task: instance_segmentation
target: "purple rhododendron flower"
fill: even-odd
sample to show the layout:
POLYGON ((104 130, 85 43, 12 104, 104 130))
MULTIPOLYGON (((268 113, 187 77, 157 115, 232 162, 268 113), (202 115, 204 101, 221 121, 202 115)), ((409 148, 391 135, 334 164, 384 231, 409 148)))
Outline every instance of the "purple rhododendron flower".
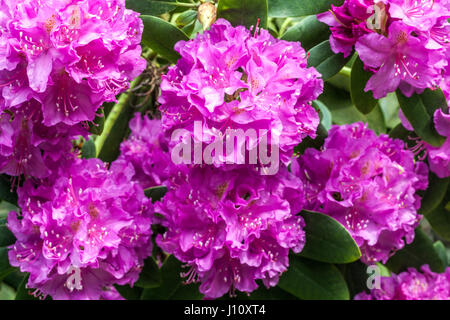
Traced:
POLYGON ((450 300, 450 268, 447 268, 445 272, 441 274, 435 273, 431 271, 428 265, 423 265, 419 271, 414 268, 410 268, 406 271, 398 274, 392 274, 391 277, 381 277, 380 288, 373 289, 368 293, 363 292, 356 295, 355 300, 450 300))
POLYGON ((192 168, 187 175, 180 178, 169 186, 169 191, 157 206, 156 211, 164 216, 163 224, 168 230, 163 236, 158 236, 157 243, 164 250, 192 268, 185 275, 189 281, 201 281, 200 290, 208 298, 219 298, 229 291, 232 296, 236 290, 250 293, 257 288, 256 280, 261 279, 267 287, 276 285, 280 276, 289 266, 288 254, 290 249, 297 253, 302 250, 305 242, 304 223, 303 218, 296 215, 302 208, 304 197, 302 183, 284 168, 275 176, 261 176, 251 167, 226 171, 216 169, 212 166, 192 168))
POLYGON ((80 135, 87 136, 87 130, 80 124, 71 126, 61 123, 51 127, 46 127, 43 123, 42 114, 40 110, 42 104, 34 99, 23 103, 17 108, 13 114, 9 113, 0 113, 0 173, 5 173, 11 176, 17 177, 23 174, 27 177, 43 178, 48 176, 50 172, 49 166, 45 162, 49 159, 55 162, 65 153, 70 153, 72 149, 72 145, 71 140, 80 135))
POLYGON ((415 92, 421 93, 424 89, 438 86, 441 80, 441 68, 447 64, 443 51, 438 49, 434 50, 425 48, 426 43, 418 37, 414 35, 414 28, 406 25, 400 21, 396 21, 390 25, 388 38, 382 35, 375 33, 368 34, 360 38, 356 45, 356 49, 361 59, 367 67, 378 69, 368 82, 364 91, 372 90, 376 99, 384 97, 389 93, 394 91, 399 87, 405 95, 410 96, 415 92))
MULTIPOLYGON (((430 170, 435 173, 438 177, 443 178, 450 177, 450 115, 443 112, 443 111, 439 109, 434 112, 434 122, 437 132, 442 136, 446 138, 442 146, 438 147, 433 146, 419 139, 416 146, 412 149, 417 156, 424 151, 423 159, 427 156, 430 170)), ((399 114, 403 126, 410 131, 415 131, 400 109, 399 114)))
POLYGON ((151 226, 153 212, 151 202, 145 196, 142 188, 131 179, 134 174, 133 166, 118 160, 107 170, 104 163, 97 159, 82 160, 67 158, 58 169, 53 170, 53 175, 36 185, 31 178, 18 189, 20 213, 10 212, 7 225, 17 239, 16 243, 9 247, 9 259, 12 266, 19 267, 22 272, 30 272, 27 288, 36 288, 35 295, 43 297, 50 295, 54 299, 98 299, 105 296, 113 284, 132 284, 137 280, 144 263, 144 259, 151 254, 151 226))
POLYGON ((21 1, 16 0, 6 1, 1 0, 0 5, 2 15, 0 22, 0 110, 15 108, 20 108, 22 103, 33 98, 42 103, 43 122, 47 127, 61 123, 73 125, 83 121, 93 121, 97 110, 105 101, 115 101, 115 96, 128 88, 129 82, 144 70, 146 63, 141 57, 140 43, 143 26, 138 13, 125 9, 125 0, 114 0, 100 1, 96 0, 44 1, 37 0, 21 1))
POLYGON ((330 26, 332 34, 330 38, 330 46, 335 53, 343 53, 344 57, 348 57, 353 51, 353 47, 358 39, 365 34, 372 32, 367 26, 366 20, 373 14, 373 10, 374 0, 348 0, 340 7, 332 5, 330 10, 316 16, 318 20, 330 26))
POLYGON ((183 165, 176 165, 172 162, 169 150, 169 138, 162 129, 162 125, 161 120, 151 119, 136 112, 134 117, 130 122, 131 133, 128 139, 121 144, 121 153, 119 159, 132 164, 135 170, 135 174, 134 179, 139 182, 144 189, 152 187, 166 184, 170 178, 179 174, 183 169, 183 165))
POLYGON ((425 190, 428 183, 428 170, 425 164, 421 162, 414 163, 414 154, 405 148, 404 141, 394 140, 383 134, 378 136, 363 123, 332 127, 326 140, 323 150, 309 149, 292 166, 292 171, 304 181, 307 202, 304 208, 327 214, 334 218, 346 227, 362 251, 362 261, 367 264, 378 261, 386 261, 397 250, 403 248, 405 241, 410 244, 414 237, 414 231, 422 217, 416 212, 420 207, 420 197, 416 194, 416 190, 425 190))
POLYGON ((268 142, 276 141, 280 148, 281 161, 286 162, 292 157, 293 149, 307 136, 314 137, 320 121, 318 114, 311 104, 322 92, 323 83, 318 72, 312 68, 307 68, 306 54, 300 44, 275 39, 265 30, 256 30, 254 34, 243 26, 233 27, 225 20, 219 19, 208 31, 187 42, 179 41, 174 48, 180 53, 181 57, 176 66, 170 68, 168 74, 163 76, 160 98, 163 128, 167 131, 183 128, 189 132, 189 138, 206 143, 210 143, 220 136, 225 136, 226 129, 242 129, 267 130, 264 134, 249 140, 250 149, 256 146, 263 138, 267 137, 268 142), (194 121, 202 121, 203 135, 195 138, 194 121))

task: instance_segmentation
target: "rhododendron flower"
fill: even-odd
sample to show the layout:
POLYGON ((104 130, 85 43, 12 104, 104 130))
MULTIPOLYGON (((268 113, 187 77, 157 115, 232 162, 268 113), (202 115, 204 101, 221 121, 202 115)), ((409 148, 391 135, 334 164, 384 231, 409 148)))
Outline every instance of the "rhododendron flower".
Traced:
POLYGON ((53 170, 53 175, 36 186, 30 178, 18 189, 20 213, 10 212, 7 225, 16 237, 18 242, 9 247, 9 259, 12 266, 19 267, 22 272, 30 272, 27 288, 36 288, 35 295, 43 297, 49 295, 54 299, 98 299, 105 296, 113 284, 132 284, 137 280, 145 259, 151 254, 151 240, 152 204, 145 196, 142 188, 130 178, 135 174, 132 166, 120 161, 113 163, 111 169, 107 170, 104 163, 97 159, 82 160, 74 158, 70 161, 63 161, 61 167, 53 170))
POLYGON ((33 98, 42 103, 43 121, 45 125, 50 126, 60 123, 72 125, 82 121, 93 121, 97 110, 105 101, 115 101, 115 96, 127 88, 130 81, 144 70, 146 63, 141 57, 140 43, 143 26, 138 14, 125 8, 125 0, 114 0, 100 1, 92 0, 46 1, 35 0, 25 1, 0 1, 1 16, 0 23, 0 110, 20 107, 21 103, 33 98))
POLYGON ((344 57, 348 57, 353 51, 353 47, 358 39, 365 34, 372 32, 367 26, 366 20, 373 15, 374 0, 348 0, 340 7, 332 5, 330 10, 321 14, 317 15, 317 19, 322 22, 329 25, 332 35, 330 38, 330 46, 335 53, 343 53, 344 57))
POLYGON ((5 173, 11 176, 19 176, 23 174, 27 177, 43 178, 49 175, 50 171, 49 167, 45 162, 49 158, 56 162, 64 153, 69 153, 72 148, 71 140, 81 135, 86 137, 87 131, 81 124, 73 126, 69 126, 62 123, 51 127, 47 127, 43 124, 42 113, 40 112, 41 104, 35 100, 31 100, 21 104, 14 113, 0 112, 0 173, 5 173))
POLYGON ((384 97, 389 93, 394 91, 399 87, 406 96, 410 96, 415 92, 421 93, 424 89, 438 86, 441 80, 441 70, 447 63, 443 54, 442 50, 431 50, 426 48, 424 42, 414 35, 414 28, 397 21, 392 23, 389 28, 389 34, 388 38, 382 35, 375 33, 368 34, 360 38, 356 45, 356 49, 365 65, 369 67, 378 69, 368 82, 364 91, 372 90, 376 99, 384 97))
POLYGON ((307 203, 304 208, 324 213, 334 218, 345 226, 361 249, 363 263, 371 263, 377 261, 386 261, 397 250, 403 248, 405 241, 410 244, 414 237, 414 231, 422 217, 416 212, 420 207, 420 198, 415 191, 426 189, 428 182, 428 170, 425 164, 421 162, 414 163, 414 154, 405 148, 405 144, 400 140, 394 140, 383 134, 379 137, 362 123, 355 124, 332 127, 326 140, 323 150, 307 149, 304 155, 292 164, 292 170, 304 181, 307 203))
MULTIPOLYGON (((434 172, 438 177, 443 178, 450 177, 450 115, 443 112, 443 111, 439 109, 434 112, 434 122, 437 132, 441 135, 446 138, 446 139, 442 146, 438 147, 433 146, 419 139, 416 146, 412 149, 417 156, 424 151, 423 159, 427 156, 430 170, 434 172)), ((410 131, 415 131, 400 109, 399 114, 403 126, 410 131)))
POLYGON ((249 138, 249 149, 253 149, 262 139, 267 138, 267 142, 275 141, 279 145, 282 162, 287 162, 292 156, 293 150, 306 136, 315 137, 315 133, 320 121, 318 114, 311 104, 322 92, 323 82, 315 69, 307 67, 306 55, 300 44, 274 39, 267 30, 255 30, 254 33, 242 26, 233 27, 225 20, 219 19, 208 31, 187 42, 179 41, 174 48, 182 55, 176 66, 170 68, 168 74, 163 76, 160 98, 163 128, 172 133, 176 129, 184 129, 188 131, 188 137, 200 142, 211 143, 218 137, 225 136, 226 129, 243 129, 266 130, 264 134, 256 138, 249 138), (201 121, 203 128, 203 134, 195 137, 194 128, 194 121, 201 121))
POLYGON ((169 139, 162 129, 162 125, 161 120, 151 119, 136 112, 134 117, 130 122, 131 133, 128 139, 121 144, 121 153, 119 159, 132 164, 135 170, 135 174, 134 179, 139 182, 144 189, 165 184, 171 177, 176 176, 184 169, 182 165, 176 165, 172 162, 169 150, 169 139))
POLYGON ((208 298, 219 298, 227 292, 233 295, 236 290, 250 293, 257 288, 256 280, 260 279, 267 287, 276 285, 280 276, 289 266, 288 254, 290 249, 297 253, 303 249, 305 239, 303 218, 297 215, 303 207, 303 190, 301 182, 285 169, 275 176, 261 176, 250 167, 227 171, 216 169, 212 166, 192 168, 188 174, 170 185, 169 191, 157 206, 156 211, 163 215, 163 224, 168 230, 163 236, 158 236, 157 243, 164 250, 192 268, 186 274, 188 282, 197 280, 201 282, 200 291, 208 298))
POLYGON ((363 292, 356 295, 355 300, 450 300, 450 268, 447 268, 445 272, 441 274, 435 273, 431 271, 428 265, 423 265, 419 271, 414 268, 410 268, 406 271, 398 274, 394 274, 390 277, 382 277, 380 281, 380 288, 373 289, 368 293, 363 292))

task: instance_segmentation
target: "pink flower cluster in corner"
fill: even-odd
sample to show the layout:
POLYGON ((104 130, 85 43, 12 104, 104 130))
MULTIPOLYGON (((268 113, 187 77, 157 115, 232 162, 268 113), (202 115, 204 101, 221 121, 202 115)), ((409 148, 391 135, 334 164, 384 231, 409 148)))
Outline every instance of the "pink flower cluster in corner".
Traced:
POLYGON ((51 158, 70 149, 70 141, 78 135, 88 135, 87 123, 94 121, 98 110, 105 101, 115 101, 115 96, 128 88, 129 82, 144 70, 146 62, 141 56, 140 44, 143 27, 139 14, 125 8, 125 0, 70 0, 66 1, 46 0, 0 0, 0 117, 4 123, 9 121, 11 125, 0 127, 0 144, 7 145, 7 152, 0 151, 0 172, 15 176, 44 177, 49 171, 38 154, 42 151, 52 153, 51 158), (61 143, 65 144, 63 148, 56 147, 61 143))
POLYGON ((369 293, 363 292, 356 295, 355 300, 450 300, 450 268, 447 268, 445 272, 441 274, 435 273, 431 271, 428 265, 423 265, 419 271, 414 268, 410 268, 406 271, 398 274, 394 274, 390 277, 381 277, 380 288, 372 289, 369 293))
POLYGON ((138 278, 144 263, 144 259, 151 255, 152 246, 151 237, 152 233, 151 228, 153 207, 140 185, 132 180, 135 171, 132 166, 122 161, 116 161, 108 171, 104 163, 97 159, 82 160, 66 158, 57 173, 35 185, 30 178, 18 189, 20 212, 10 212, 8 219, 8 226, 18 240, 9 249, 9 259, 12 266, 19 267, 22 272, 30 272, 27 288, 36 288, 35 295, 43 298, 48 294, 54 299, 98 300, 119 297, 118 293, 110 287, 114 284, 133 284, 138 278))
POLYGON ((437 88, 443 81, 443 70, 448 64, 448 54, 450 43, 450 24, 448 20, 450 13, 448 0, 346 0, 342 7, 332 7, 331 11, 318 15, 319 20, 331 26, 332 35, 330 41, 333 51, 348 56, 352 51, 354 46, 366 68, 374 73, 365 87, 365 91, 372 90, 376 99, 384 97, 398 88, 407 96, 411 96, 414 92, 421 93, 425 88, 437 88))
POLYGON ((301 178, 305 185, 306 201, 305 208, 329 215, 345 226, 361 249, 363 262, 368 264, 378 261, 386 262, 395 251, 403 248, 405 243, 411 243, 414 237, 414 231, 422 217, 416 212, 420 207, 420 197, 416 194, 416 190, 426 190, 428 182, 428 167, 422 162, 415 163, 413 153, 405 149, 404 141, 391 139, 386 135, 378 136, 361 122, 349 125, 332 126, 322 151, 308 149, 292 166, 292 171, 301 178))

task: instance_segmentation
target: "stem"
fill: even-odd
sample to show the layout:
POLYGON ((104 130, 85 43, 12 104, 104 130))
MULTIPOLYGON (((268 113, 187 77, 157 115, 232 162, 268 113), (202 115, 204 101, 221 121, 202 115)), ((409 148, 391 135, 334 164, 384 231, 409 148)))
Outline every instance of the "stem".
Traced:
POLYGON ((109 114, 105 122, 104 129, 102 134, 96 138, 95 142, 96 150, 96 156, 98 157, 103 147, 105 142, 109 135, 117 119, 124 109, 132 96, 131 92, 133 88, 134 88, 139 84, 141 80, 141 75, 135 79, 135 80, 131 82, 130 87, 126 92, 121 95, 117 104, 113 108, 109 114))
POLYGON ((350 78, 351 76, 351 68, 347 67, 343 67, 341 71, 339 73, 340 75, 350 78))
POLYGON ((166 2, 162 1, 158 3, 169 5, 175 5, 181 7, 186 7, 193 8, 198 7, 198 3, 187 3, 171 2, 166 2))
POLYGON ((292 19, 291 18, 287 18, 283 23, 281 27, 280 26, 279 35, 281 38, 286 31, 289 25, 292 21, 292 19))

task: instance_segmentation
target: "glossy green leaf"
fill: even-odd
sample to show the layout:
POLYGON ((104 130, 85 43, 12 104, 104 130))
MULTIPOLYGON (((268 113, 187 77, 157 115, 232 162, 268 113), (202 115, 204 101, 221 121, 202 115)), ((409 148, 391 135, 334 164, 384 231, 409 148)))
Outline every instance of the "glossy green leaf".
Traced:
POLYGON ((8 275, 14 270, 14 268, 10 266, 9 262, 8 253, 8 249, 5 247, 0 247, 0 281, 8 275))
POLYGON ((126 8, 130 9, 140 13, 143 15, 150 15, 157 16, 171 11, 177 8, 176 1, 177 0, 126 0, 126 8))
POLYGON ((16 293, 14 289, 8 285, 4 283, 0 282, 0 301, 3 300, 14 300, 16 295, 16 293))
POLYGON ((305 246, 300 255, 307 258, 323 262, 332 263, 349 263, 357 260, 362 256, 358 246, 343 225, 334 219, 321 213, 304 210, 300 215, 305 219, 305 229, 306 237, 305 246))
POLYGON ((83 159, 88 159, 97 157, 96 156, 96 147, 94 142, 91 138, 90 140, 85 141, 82 147, 81 154, 83 159))
POLYGON ((447 192, 442 202, 432 211, 427 213, 425 216, 427 220, 430 224, 435 232, 444 239, 450 241, 450 208, 447 206, 450 201, 450 193, 447 192))
POLYGON ((138 281, 135 284, 136 286, 144 288, 155 288, 160 286, 162 282, 162 278, 161 275, 160 270, 155 261, 152 257, 150 257, 146 259, 144 263, 144 267, 140 274, 138 281))
MULTIPOLYGON (((26 287, 27 281, 28 283, 29 274, 25 275, 27 276, 24 276, 22 281, 17 289, 15 300, 41 300, 32 294, 34 290, 35 289, 30 289, 26 287)), ((51 299, 50 296, 45 297, 49 300, 51 299)))
POLYGON ((157 300, 180 299, 185 299, 192 300, 201 298, 201 295, 198 290, 198 285, 193 284, 185 285, 182 278, 180 277, 180 273, 187 270, 182 268, 182 263, 173 256, 171 255, 166 259, 161 268, 161 272, 162 282, 160 286, 156 288, 145 289, 142 294, 141 299, 144 300, 157 300))
POLYGON ((446 248, 442 241, 436 241, 433 245, 435 249, 439 255, 444 266, 448 266, 448 258, 446 248))
POLYGON ((407 268, 412 267, 418 269, 423 265, 427 263, 432 271, 440 273, 444 271, 444 266, 438 253, 435 249, 431 240, 419 227, 415 233, 415 239, 411 244, 407 245, 401 250, 397 252, 387 261, 386 266, 393 272, 397 274, 406 270, 407 268))
POLYGON ((373 74, 364 70, 364 64, 359 57, 358 57, 353 64, 351 72, 350 90, 353 103, 358 109, 361 113, 365 114, 369 114, 375 107, 377 103, 377 99, 374 99, 372 91, 365 92, 364 90, 368 81, 373 74))
POLYGON ((347 284, 350 293, 350 297, 353 298, 357 294, 366 290, 367 290, 367 282, 368 276, 367 269, 367 265, 366 265, 360 261, 356 261, 349 264, 337 265, 343 275, 347 284))
POLYGON ((427 142, 434 146, 441 146, 445 140, 443 137, 438 134, 434 126, 433 115, 438 108, 445 109, 447 106, 445 99, 441 90, 437 90, 431 91, 430 89, 426 89, 422 95, 414 94, 409 98, 404 95, 398 89, 396 93, 402 110, 405 116, 409 121, 417 135, 427 142))
POLYGON ((318 100, 314 101, 313 102, 313 106, 317 109, 319 110, 319 115, 321 120, 321 124, 326 131, 330 131, 332 124, 332 115, 328 108, 325 104, 318 100))
POLYGON ((242 25, 248 28, 257 24, 258 18, 260 21, 258 27, 267 28, 268 14, 268 4, 267 0, 219 0, 217 10, 217 17, 226 19, 234 26, 242 25))
POLYGON ((450 178, 442 179, 438 178, 434 173, 430 171, 429 176, 429 180, 428 187, 421 201, 421 206, 419 212, 420 213, 426 216, 435 210, 442 202, 447 194, 450 181, 450 178))
POLYGON ((278 286, 289 293, 301 299, 308 300, 349 300, 349 291, 346 282, 336 266, 299 257, 293 256, 290 259, 290 268, 281 277, 278 286))
POLYGON ((175 21, 176 25, 180 28, 182 28, 188 25, 193 22, 197 19, 197 11, 193 10, 187 10, 179 15, 176 19, 175 21))
POLYGON ((182 40, 187 41, 189 40, 188 36, 181 30, 170 23, 157 17, 143 15, 141 18, 144 24, 144 30, 142 39, 143 43, 169 61, 174 63, 181 57, 174 49, 174 47, 177 42, 182 40))
POLYGON ((117 285, 113 285, 116 289, 124 299, 129 300, 140 300, 141 295, 144 289, 141 288, 137 286, 130 287, 129 285, 125 285, 121 286, 117 285))
POLYGON ((163 186, 155 186, 157 187, 152 187, 144 190, 145 194, 147 197, 152 199, 152 202, 154 202, 158 201, 166 194, 168 190, 167 187, 163 186))
POLYGON ((330 45, 329 40, 327 40, 314 47, 309 51, 308 66, 311 67, 315 67, 319 73, 321 73, 324 81, 328 80, 339 72, 351 58, 351 55, 345 59, 343 54, 335 54, 331 49, 330 45))
POLYGON ((395 92, 394 93, 390 93, 385 97, 378 100, 378 103, 380 107, 384 117, 386 126, 387 128, 392 129, 394 128, 401 123, 400 119, 398 116, 399 109, 400 109, 398 100, 396 95, 395 92))
POLYGON ((286 17, 303 16, 317 14, 331 9, 331 5, 339 6, 343 4, 344 0, 282 0, 269 0, 269 17, 286 17))
POLYGON ((11 192, 11 178, 5 175, 0 175, 0 201, 2 201, 3 200, 13 204, 17 204, 17 195, 15 192, 11 192))
POLYGON ((329 26, 323 23, 318 21, 316 16, 312 15, 305 18, 303 20, 289 28, 281 37, 282 40, 297 42, 301 42, 302 47, 307 51, 324 41, 329 39, 330 33, 329 26))
POLYGON ((4 224, 0 224, 0 247, 5 247, 15 243, 16 239, 9 229, 4 224))

